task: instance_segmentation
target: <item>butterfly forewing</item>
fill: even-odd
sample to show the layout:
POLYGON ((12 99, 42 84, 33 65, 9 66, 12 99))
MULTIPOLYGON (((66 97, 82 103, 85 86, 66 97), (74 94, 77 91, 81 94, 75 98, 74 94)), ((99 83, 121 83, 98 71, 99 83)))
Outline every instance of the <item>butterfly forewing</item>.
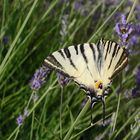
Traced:
POLYGON ((81 44, 62 49, 53 53, 46 58, 45 61, 46 63, 57 70, 58 70, 67 75, 70 77, 72 77, 77 83, 82 84, 88 87, 92 87, 93 85, 94 80, 99 78, 99 72, 96 65, 96 55, 98 54, 97 49, 94 43, 90 44, 86 43, 85 44, 81 44))
POLYGON ((72 78, 72 79, 78 83, 78 84, 83 85, 89 89, 95 90, 95 81, 101 80, 102 81, 104 86, 107 86, 112 78, 122 69, 126 66, 127 62, 127 55, 125 49, 121 48, 117 43, 111 41, 107 41, 101 40, 96 45, 93 43, 88 43, 71 46, 67 48, 62 49, 53 53, 46 58, 45 61, 48 65, 65 74, 72 78))

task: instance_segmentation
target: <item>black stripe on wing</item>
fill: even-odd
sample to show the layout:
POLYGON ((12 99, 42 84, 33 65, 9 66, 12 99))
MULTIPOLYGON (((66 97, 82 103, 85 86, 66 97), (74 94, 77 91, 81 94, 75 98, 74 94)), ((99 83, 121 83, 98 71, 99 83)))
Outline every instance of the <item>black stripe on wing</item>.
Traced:
MULTIPOLYGON (((92 73, 89 68, 88 63, 88 59, 85 53, 85 51, 84 44, 81 44, 80 46, 80 50, 82 55, 87 67, 87 69, 89 72, 91 76, 92 77, 93 77, 92 73)), ((89 48, 90 45, 91 44, 87 44, 89 48)))
POLYGON ((76 66, 72 60, 71 58, 71 54, 69 50, 69 48, 64 48, 64 52, 68 59, 69 59, 71 66, 73 66, 74 69, 78 70, 76 66))
POLYGON ((103 47, 101 42, 99 41, 97 44, 98 57, 97 61, 99 61, 100 60, 102 56, 102 52, 101 48, 103 47))
POLYGON ((117 43, 116 42, 114 46, 112 46, 113 51, 112 55, 108 68, 109 69, 112 63, 112 61, 114 58, 118 47, 119 47, 117 43))
POLYGON ((74 68, 75 69, 78 71, 77 67, 75 65, 71 59, 69 59, 70 63, 74 68))
POLYGON ((111 52, 112 46, 112 45, 114 42, 109 41, 109 54, 111 52))
MULTIPOLYGON (((125 49, 123 49, 123 51, 115 67, 114 73, 113 73, 112 77, 113 77, 118 73, 126 66, 128 62, 127 53, 125 49)), ((118 52, 117 51, 117 53, 118 53, 118 52)))
POLYGON ((89 45, 92 51, 93 55, 94 61, 96 60, 95 51, 93 44, 90 43, 89 45))
POLYGON ((106 41, 105 46, 106 47, 107 46, 105 57, 104 59, 106 60, 108 52, 109 52, 110 42, 111 41, 106 41))
POLYGON ((70 59, 71 55, 70 52, 68 48, 64 48, 64 51, 68 59, 69 57, 70 59))
POLYGON ((65 60, 65 57, 62 51, 63 50, 59 50, 58 52, 65 60))
POLYGON ((120 49, 120 47, 118 47, 116 52, 115 56, 117 56, 120 49))
POLYGON ((74 45, 74 48, 76 52, 76 55, 78 55, 78 46, 76 45, 74 45))
POLYGON ((81 44, 80 46, 80 50, 85 62, 88 63, 87 57, 86 57, 84 48, 84 44, 81 44))
POLYGON ((114 72, 111 78, 114 77, 116 76, 114 75, 116 75, 124 68, 125 68, 128 63, 128 58, 124 58, 126 59, 124 60, 123 61, 117 68, 114 72))
POLYGON ((116 70, 117 68, 117 66, 118 68, 127 56, 124 50, 123 52, 120 57, 120 58, 117 63, 115 67, 116 70))
MULTIPOLYGON (((104 47, 105 49, 106 47, 105 52, 106 50, 104 60, 106 60, 107 56, 110 55, 111 55, 111 57, 108 67, 109 70, 112 64, 113 58, 114 60, 116 56, 117 58, 119 53, 120 53, 120 49, 122 49, 117 43, 110 41, 108 41, 100 40, 104 47)), ((116 65, 113 73, 111 77, 112 78, 118 73, 127 65, 128 61, 127 55, 128 55, 126 50, 124 49, 126 48, 124 48, 120 57, 118 61, 117 63, 116 61, 116 65)))
POLYGON ((54 65, 56 67, 63 69, 62 65, 59 63, 53 54, 50 55, 45 59, 54 65))
POLYGON ((97 62, 97 66, 100 73, 101 69, 103 60, 103 52, 104 46, 102 40, 100 40, 97 44, 98 57, 96 61, 97 62))

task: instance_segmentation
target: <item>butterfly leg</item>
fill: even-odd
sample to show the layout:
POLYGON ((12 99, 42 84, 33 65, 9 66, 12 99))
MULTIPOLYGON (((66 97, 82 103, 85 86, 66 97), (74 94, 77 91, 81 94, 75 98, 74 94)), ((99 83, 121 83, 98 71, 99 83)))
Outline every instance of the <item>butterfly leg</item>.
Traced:
POLYGON ((91 106, 91 125, 93 125, 93 119, 92 114, 92 110, 95 104, 96 103, 98 102, 94 100, 94 102, 92 99, 91 106))
POLYGON ((87 95, 91 100, 90 111, 91 121, 91 125, 90 123, 91 127, 93 125, 93 121, 92 112, 93 107, 97 100, 96 98, 92 97, 90 93, 87 93, 87 95))

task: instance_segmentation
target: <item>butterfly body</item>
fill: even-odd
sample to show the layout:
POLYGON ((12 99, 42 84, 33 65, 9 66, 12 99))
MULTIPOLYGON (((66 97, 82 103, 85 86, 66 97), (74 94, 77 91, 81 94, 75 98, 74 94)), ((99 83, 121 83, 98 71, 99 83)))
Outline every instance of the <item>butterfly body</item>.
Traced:
POLYGON ((120 47, 117 43, 110 41, 105 41, 101 39, 97 44, 91 43, 87 43, 76 45, 71 46, 54 52, 45 59, 45 64, 68 77, 73 80, 82 88, 92 97, 99 98, 103 96, 104 92, 110 85, 114 76, 126 66, 128 61, 127 54, 125 49, 120 47))

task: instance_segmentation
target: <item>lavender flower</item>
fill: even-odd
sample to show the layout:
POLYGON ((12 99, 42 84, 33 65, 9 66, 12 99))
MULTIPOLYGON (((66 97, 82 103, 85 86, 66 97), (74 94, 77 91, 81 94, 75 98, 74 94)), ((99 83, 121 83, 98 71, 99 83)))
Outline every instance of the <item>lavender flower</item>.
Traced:
POLYGON ((84 6, 81 1, 74 1, 74 8, 76 11, 80 11, 84 6))
POLYGON ((110 6, 115 6, 120 2, 117 0, 106 0, 104 1, 106 5, 107 6, 109 7, 110 6))
POLYGON ((21 115, 19 115, 16 120, 17 123, 20 127, 23 123, 23 116, 21 115))
POLYGON ((132 24, 126 22, 126 16, 124 15, 122 15, 121 19, 122 17, 121 21, 122 19, 121 23, 116 23, 115 29, 120 38, 121 42, 122 47, 123 46, 126 46, 128 43, 128 39, 129 39, 131 34, 132 34, 133 31, 132 24))
POLYGON ((134 32, 136 35, 140 35, 140 24, 136 24, 138 25, 134 25, 133 28, 134 28, 134 32))
POLYGON ((138 87, 136 87, 132 89, 132 97, 135 98, 140 97, 140 88, 138 87))
POLYGON ((90 0, 85 2, 84 0, 76 0, 78 1, 74 1, 74 10, 80 14, 82 16, 87 16, 90 11, 91 11, 92 7, 91 5, 96 4, 95 0, 94 1, 90 1, 90 0))
POLYGON ((130 43, 132 44, 130 45, 135 45, 136 46, 139 42, 138 38, 135 34, 131 39, 130 43))
POLYGON ((4 36, 2 40, 3 44, 6 45, 7 45, 9 41, 9 37, 8 36, 4 36))
POLYGON ((140 86, 140 66, 139 66, 136 72, 136 83, 139 88, 140 86))
POLYGON ((136 71, 136 87, 132 89, 132 96, 133 98, 140 97, 140 65, 136 71))
POLYGON ((140 2, 139 0, 135 8, 135 16, 137 20, 140 20, 140 2))
POLYGON ((16 122, 18 125, 19 126, 20 126, 24 123, 23 122, 28 115, 28 111, 29 110, 25 109, 23 115, 19 115, 16 120, 16 122))
POLYGON ((68 18, 69 18, 68 14, 66 14, 62 16, 61 25, 60 36, 61 34, 61 43, 63 43, 68 32, 68 18))
POLYGON ((45 79, 48 75, 50 73, 50 69, 47 67, 40 67, 35 73, 32 79, 31 80, 31 89, 34 90, 39 90, 44 83, 45 83, 45 79))
POLYGON ((69 78, 60 73, 57 73, 58 81, 61 86, 63 86, 67 85, 70 80, 69 78))

